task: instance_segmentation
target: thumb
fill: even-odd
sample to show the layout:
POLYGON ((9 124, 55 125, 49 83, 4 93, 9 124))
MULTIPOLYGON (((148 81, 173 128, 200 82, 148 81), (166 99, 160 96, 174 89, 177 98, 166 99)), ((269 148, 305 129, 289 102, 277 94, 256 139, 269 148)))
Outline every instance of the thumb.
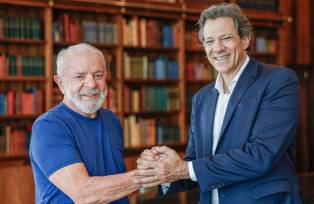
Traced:
POLYGON ((160 154, 164 154, 169 155, 173 153, 174 151, 174 150, 166 146, 162 146, 160 147, 156 147, 157 150, 160 154))

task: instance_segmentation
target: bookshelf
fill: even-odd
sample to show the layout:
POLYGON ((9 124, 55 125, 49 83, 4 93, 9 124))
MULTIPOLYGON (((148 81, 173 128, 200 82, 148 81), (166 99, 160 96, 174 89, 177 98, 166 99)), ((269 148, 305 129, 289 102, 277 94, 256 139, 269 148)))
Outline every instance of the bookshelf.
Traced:
MULTIPOLYGON (((26 109, 23 113, 23 102, 19 111, 7 105, 7 112, 3 113, 4 108, 0 106, 1 147, 0 161, 22 161, 27 164, 27 146, 30 134, 30 126, 37 116, 61 102, 62 96, 53 80, 55 72, 55 61, 56 55, 60 49, 79 42, 89 42, 101 50, 106 58, 108 71, 107 82, 109 86, 108 97, 104 106, 114 111, 120 118, 123 125, 126 154, 126 162, 130 170, 135 167, 136 158, 143 149, 156 145, 166 144, 183 153, 187 142, 192 95, 201 87, 213 81, 216 75, 213 71, 197 38, 198 27, 196 24, 202 9, 214 3, 223 2, 222 0, 150 0, 109 0, 105 1, 95 0, 0 0, 0 105, 2 97, 13 100, 27 101, 34 101, 26 107, 34 107, 34 110, 26 109), (12 154, 4 148, 7 144, 7 135, 10 131, 25 135, 15 137, 24 139, 16 143, 25 143, 23 151, 12 154), (31 100, 21 99, 23 94, 31 100)), ((265 62, 286 65, 290 63, 291 55, 291 3, 281 0, 271 8, 263 8, 254 1, 234 0, 242 5, 245 12, 253 24, 256 36, 253 45, 252 55, 265 62)))
POLYGON ((19 5, 2 4, 0 8, 0 23, 1 27, 0 32, 0 121, 0 152, 9 160, 12 156, 12 161, 20 155, 24 155, 27 153, 31 130, 32 121, 47 109, 44 107, 45 99, 45 83, 46 79, 45 66, 45 37, 44 33, 45 21, 45 10, 40 6, 44 6, 37 2, 35 6, 26 5, 30 12, 27 16, 24 11, 26 7, 19 5))

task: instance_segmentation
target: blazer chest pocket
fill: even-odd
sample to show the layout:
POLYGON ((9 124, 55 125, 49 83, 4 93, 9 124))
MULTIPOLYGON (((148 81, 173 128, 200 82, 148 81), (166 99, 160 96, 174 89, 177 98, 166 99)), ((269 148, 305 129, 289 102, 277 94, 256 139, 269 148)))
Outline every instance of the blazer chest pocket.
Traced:
POLYGON ((288 180, 282 179, 278 180, 276 180, 270 181, 266 183, 262 183, 255 186, 252 190, 253 198, 258 199, 263 198, 263 197, 278 193, 289 192, 291 191, 291 185, 288 180))

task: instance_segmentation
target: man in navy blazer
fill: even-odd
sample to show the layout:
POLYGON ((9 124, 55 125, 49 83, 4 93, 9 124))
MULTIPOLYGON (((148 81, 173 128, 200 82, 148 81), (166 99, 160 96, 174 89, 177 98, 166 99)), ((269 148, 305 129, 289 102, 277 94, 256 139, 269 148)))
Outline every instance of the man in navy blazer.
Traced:
POLYGON ((160 192, 165 195, 170 193, 184 191, 199 187, 201 204, 301 204, 298 180, 296 174, 292 155, 295 136, 299 121, 299 109, 300 103, 298 79, 294 72, 289 69, 260 63, 248 56, 248 52, 253 34, 251 24, 236 4, 226 3, 212 6, 202 12, 199 22, 200 27, 199 36, 211 64, 219 73, 215 82, 204 87, 193 96, 189 141, 184 161, 181 159, 175 151, 167 147, 154 147, 143 152, 138 160, 137 178, 135 182, 144 186, 152 186, 161 184, 159 188, 160 192))

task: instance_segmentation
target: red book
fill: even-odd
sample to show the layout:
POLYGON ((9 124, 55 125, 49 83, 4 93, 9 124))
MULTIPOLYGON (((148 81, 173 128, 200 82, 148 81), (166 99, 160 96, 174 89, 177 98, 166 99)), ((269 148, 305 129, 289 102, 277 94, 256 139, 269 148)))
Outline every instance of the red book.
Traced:
POLYGON ((63 16, 64 33, 64 39, 66 43, 69 43, 70 41, 70 22, 69 15, 68 13, 64 13, 63 16))
POLYGON ((0 77, 8 76, 7 75, 7 71, 8 73, 6 62, 6 57, 4 53, 0 53, 0 77))
POLYGON ((13 115, 14 113, 14 104, 15 106, 14 95, 15 95, 13 91, 8 91, 7 94, 7 114, 9 115, 13 115))
POLYGON ((34 113, 34 97, 32 93, 24 92, 23 91, 21 98, 22 105, 22 109, 21 111, 23 115, 32 114, 34 113))

